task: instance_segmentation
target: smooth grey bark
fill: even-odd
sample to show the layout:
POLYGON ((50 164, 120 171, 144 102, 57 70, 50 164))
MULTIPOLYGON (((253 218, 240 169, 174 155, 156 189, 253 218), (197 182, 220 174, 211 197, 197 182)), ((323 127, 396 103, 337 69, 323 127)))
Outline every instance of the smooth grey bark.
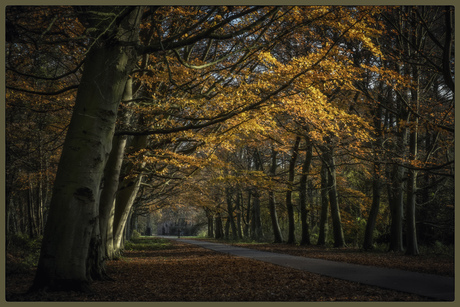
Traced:
POLYGON ((34 238, 37 237, 37 228, 35 215, 34 208, 35 198, 33 194, 33 189, 32 182, 30 178, 30 173, 29 175, 29 184, 27 202, 27 211, 28 225, 28 229, 29 233, 28 234, 30 238, 34 238))
POLYGON ((307 147, 306 148, 306 156, 302 168, 302 175, 300 179, 300 202, 301 224, 301 238, 300 245, 310 245, 311 243, 310 239, 309 226, 307 219, 308 215, 307 204, 307 189, 308 173, 310 172, 310 168, 312 159, 313 151, 313 146, 308 138, 306 138, 307 147))
POLYGON ((211 210, 205 207, 204 210, 206 215, 207 221, 207 237, 212 238, 214 237, 214 216, 211 210))
POLYGON ((373 196, 372 203, 368 219, 366 225, 364 239, 363 244, 363 248, 367 250, 373 249, 373 235, 375 228, 380 206, 381 190, 381 184, 380 179, 378 173, 380 169, 380 165, 378 163, 374 163, 374 170, 372 186, 373 196))
POLYGON ((232 230, 232 236, 233 240, 237 240, 238 238, 238 233, 234 218, 234 209, 231 195, 231 191, 229 187, 226 187, 225 191, 226 191, 227 208, 228 214, 228 223, 230 223, 229 227, 230 226, 232 230))
POLYGON ((326 232, 327 218, 329 202, 328 197, 327 171, 327 167, 325 162, 323 160, 320 173, 321 175, 321 211, 319 229, 319 233, 317 245, 321 246, 326 244, 326 232))
POLYGON ((119 184, 120 172, 123 160, 125 145, 126 147, 126 136, 116 136, 113 140, 113 146, 106 168, 104 178, 104 188, 101 194, 100 205, 100 225, 102 241, 102 256, 106 259, 112 259, 114 256, 114 246, 113 244, 114 234, 113 230, 114 226, 115 202, 119 184))
MULTIPOLYGON (((407 186, 406 213, 406 243, 407 245, 406 254, 413 255, 419 255, 416 226, 416 203, 417 181, 417 170, 413 169, 408 169, 407 186)), ((417 159, 418 147, 418 116, 414 114, 413 126, 411 129, 409 137, 409 161, 413 161, 417 159)), ((414 90, 413 88, 411 97, 415 101, 417 113, 419 110, 419 90, 418 86, 414 90)), ((419 82, 419 74, 418 69, 414 64, 413 69, 413 75, 416 80, 418 85, 419 82)))
MULTIPOLYGON (((271 220, 272 222, 272 226, 274 237, 274 243, 282 243, 283 239, 279 224, 277 213, 276 206, 275 198, 273 190, 269 190, 268 195, 269 207, 271 220)), ((272 147, 271 159, 270 176, 274 177, 276 175, 277 161, 277 154, 276 150, 272 147)))
MULTIPOLYGON (((375 136, 376 140, 374 143, 375 148, 374 149, 373 175, 372 184, 372 203, 368 218, 366 225, 363 243, 363 249, 368 250, 373 249, 373 237, 380 206, 381 194, 382 183, 380 177, 380 172, 381 168, 378 155, 377 154, 382 147, 383 137, 383 125, 382 121, 383 113, 383 109, 380 105, 377 110, 374 111, 374 120, 375 136)), ((386 117, 384 120, 386 121, 386 117)))
MULTIPOLYGON (((407 179, 405 168, 399 165, 400 161, 407 158, 407 137, 409 132, 407 127, 401 126, 400 122, 410 123, 410 112, 407 104, 411 99, 408 92, 409 89, 399 92, 395 91, 398 95, 396 96, 395 105, 398 111, 391 124, 395 128, 396 146, 394 147, 396 159, 392 172, 391 181, 391 189, 389 197, 390 201, 391 223, 391 234, 389 251, 400 252, 404 251, 403 238, 404 202, 404 186, 408 187, 405 179, 407 179)), ((400 43, 401 47, 407 57, 411 58, 412 48, 410 44, 413 35, 411 27, 413 23, 403 22, 402 18, 399 26, 401 33, 405 33, 404 40, 401 36, 400 43)), ((406 76, 411 76, 411 65, 407 63, 403 65, 397 63, 395 65, 399 73, 406 76)), ((398 15, 411 16, 414 12, 413 7, 407 6, 398 11, 398 15)))
MULTIPOLYGON (((113 231, 116 195, 119 186, 121 169, 123 163, 123 159, 127 142, 127 136, 114 136, 112 147, 104 172, 104 180, 103 189, 101 193, 99 210, 100 230, 102 240, 101 245, 101 256, 104 259, 112 259, 114 255, 114 250, 113 241, 114 235, 113 231)), ((130 77, 125 86, 123 97, 123 101, 128 101, 132 99, 132 79, 130 77)), ((125 112, 121 115, 122 121, 122 125, 126 125, 131 116, 130 112, 125 112)))
MULTIPOLYGON (((257 186, 251 189, 252 199, 252 219, 251 227, 252 231, 251 235, 252 239, 258 241, 262 239, 263 235, 261 217, 260 199, 261 195, 257 186)), ((262 170, 262 163, 260 157, 259 151, 256 149, 253 156, 254 160, 255 168, 257 171, 262 170)))
POLYGON ((390 233, 390 244, 389 249, 390 251, 399 252, 404 251, 403 242, 403 206, 404 208, 403 201, 403 179, 404 169, 396 164, 393 167, 392 176, 392 180, 391 184, 389 188, 389 202, 391 218, 390 233))
MULTIPOLYGON (((120 20, 115 29, 109 29, 113 36, 110 44, 102 39, 92 46, 87 55, 85 65, 74 108, 61 156, 56 177, 36 275, 31 290, 54 288, 85 290, 93 278, 90 266, 100 237, 98 226, 100 187, 106 162, 111 149, 118 109, 126 82, 137 57, 135 50, 129 44, 138 40, 138 31, 141 12, 141 8, 131 8, 130 13, 120 20)), ((106 10, 98 7, 93 10, 106 10)), ((119 8, 120 12, 128 8, 119 8)))
MULTIPOLYGON (((137 169, 133 162, 128 162, 122 166, 121 173, 123 177, 130 175, 135 171, 139 171, 139 174, 134 176, 130 176, 120 182, 115 203, 113 230, 113 247, 114 255, 118 255, 124 246, 123 237, 127 221, 141 184, 143 176, 141 171, 146 162, 142 163, 137 169)), ((134 153, 142 149, 146 148, 148 136, 135 136, 130 140, 128 140, 126 146, 129 147, 128 153, 134 153)))
POLYGON ((143 175, 140 175, 135 178, 129 181, 126 185, 121 187, 118 193, 116 201, 114 219, 114 233, 113 244, 114 254, 118 255, 123 248, 124 244, 123 238, 126 225, 133 205, 142 180, 143 175))
MULTIPOLYGON (((391 182, 389 190, 389 203, 391 216, 390 237, 390 242, 389 251, 400 252, 404 251, 403 238, 404 201, 404 186, 406 185, 405 176, 406 171, 404 167, 400 166, 396 160, 392 168, 390 178, 391 178, 391 182)), ((406 153, 408 129, 399 125, 398 120, 407 120, 408 114, 403 102, 399 102, 399 116, 392 119, 390 124, 396 127, 397 131, 395 132, 396 140, 396 145, 393 149, 400 159, 406 158, 407 151, 406 153)))
POLYGON ((336 169, 333 148, 329 146, 329 147, 324 150, 323 155, 325 161, 327 166, 328 188, 328 192, 332 222, 334 241, 334 247, 341 247, 345 246, 345 241, 341 221, 337 190, 336 181, 336 169))
POLYGON ((250 225, 252 208, 251 203, 252 193, 251 195, 251 191, 249 188, 246 190, 247 194, 247 204, 246 213, 245 217, 243 214, 243 220, 244 224, 243 233, 245 237, 249 237, 249 229, 250 225))
MULTIPOLYGON (((406 183, 404 179, 405 173, 405 168, 395 163, 394 163, 390 172, 389 173, 389 178, 391 178, 391 182, 388 186, 388 195, 391 219, 390 232, 390 240, 389 251, 398 252, 404 251, 403 240, 404 199, 404 187, 406 183)), ((400 157, 403 157, 405 152, 406 143, 407 129, 401 127, 402 131, 396 133, 397 140, 396 141, 397 145, 395 149, 397 152, 402 153, 400 157)))
POLYGON ((260 201, 260 193, 257 188, 255 189, 254 189, 252 194, 253 196, 252 207, 253 211, 252 218, 252 230, 251 237, 253 240, 260 241, 263 237, 263 233, 261 220, 260 201))
POLYGON ((225 222, 224 233, 224 237, 227 241, 229 239, 230 227, 230 225, 229 220, 227 215, 227 218, 225 222))
POLYGON ((288 189, 286 193, 286 205, 288 216, 288 237, 287 244, 296 244, 295 232, 295 228, 294 209, 292 201, 292 197, 293 187, 295 172, 295 165, 297 161, 299 145, 300 145, 301 137, 297 136, 293 147, 292 152, 289 163, 288 185, 288 189))
POLYGON ((209 238, 213 238, 214 236, 214 217, 212 216, 208 216, 208 228, 207 235, 209 238))
POLYGON ((235 206, 236 214, 236 225, 238 234, 238 238, 241 239, 243 238, 242 227, 242 210, 241 206, 242 196, 241 192, 238 188, 237 194, 236 207, 235 206))
POLYGON ((220 239, 223 238, 223 224, 221 214, 219 211, 216 215, 215 220, 215 237, 216 239, 220 239))
POLYGON ((406 254, 413 255, 418 255, 419 251, 417 238, 416 223, 416 219, 415 215, 416 211, 416 189, 417 171, 413 170, 409 170, 408 175, 407 193, 406 210, 406 246, 407 244, 406 254))

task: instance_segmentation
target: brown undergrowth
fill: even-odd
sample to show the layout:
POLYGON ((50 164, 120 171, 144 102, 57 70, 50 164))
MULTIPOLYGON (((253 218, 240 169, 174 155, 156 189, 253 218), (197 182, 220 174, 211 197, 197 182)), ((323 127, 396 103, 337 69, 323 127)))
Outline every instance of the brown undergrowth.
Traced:
MULTIPOLYGON (((95 281, 92 285, 93 293, 63 292, 56 292, 25 294, 33 279, 34 271, 7 275, 6 296, 8 301, 146 301, 158 302, 179 301, 228 301, 232 302, 245 301, 425 301, 429 299, 415 295, 382 289, 357 283, 340 280, 249 259, 229 256, 192 245, 172 241, 171 244, 155 250, 136 250, 126 251, 121 259, 107 262, 107 271, 114 281, 95 281)), ((258 245, 258 248, 270 249, 275 247, 258 245)))

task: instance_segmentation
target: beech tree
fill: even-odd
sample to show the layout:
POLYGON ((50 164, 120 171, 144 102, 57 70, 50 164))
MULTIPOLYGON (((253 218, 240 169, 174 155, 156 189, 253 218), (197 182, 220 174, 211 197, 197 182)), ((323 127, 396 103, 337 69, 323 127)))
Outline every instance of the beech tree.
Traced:
POLYGON ((453 199, 453 45, 452 8, 309 6, 260 7, 256 6, 181 6, 143 7, 94 6, 88 7, 7 7, 7 158, 10 165, 7 170, 7 230, 22 229, 37 237, 47 219, 37 273, 32 289, 87 289, 91 280, 107 278, 104 263, 122 252, 124 235, 137 198, 145 210, 193 207, 206 212, 209 236, 253 239, 295 242, 299 234, 301 244, 311 244, 310 235, 318 235, 317 244, 341 247, 364 239, 364 248, 372 248, 376 232, 383 234, 387 223, 391 225, 390 250, 417 254, 417 221, 428 234, 430 225, 442 219, 449 228, 453 199), (404 246, 402 234, 405 227, 409 245, 404 246), (29 222, 19 225, 18 214, 27 218, 29 222), (332 237, 326 229, 326 224, 332 225, 332 237), (426 218, 436 212, 434 221, 426 218))
POLYGON ((97 262, 100 242, 98 211, 99 199, 104 170, 112 145, 112 139, 116 125, 117 113, 127 81, 140 55, 150 53, 177 49, 206 39, 227 40, 252 30, 278 10, 272 9, 255 21, 241 25, 240 30, 229 33, 222 32, 232 21, 263 9, 249 7, 227 12, 227 17, 214 26, 204 27, 206 20, 216 13, 216 8, 203 12, 203 16, 197 24, 189 23, 182 33, 174 34, 164 41, 160 40, 146 45, 140 45, 138 35, 143 14, 148 16, 154 13, 157 7, 146 11, 140 7, 77 7, 75 11, 93 39, 86 53, 84 69, 76 97, 76 101, 60 160, 41 251, 41 256, 33 289, 46 288, 71 288, 84 289, 93 278, 102 278, 101 263, 97 262), (82 234, 74 237, 75 233, 82 234))
POLYGON ((371 60, 381 62, 379 72, 375 71, 370 72, 371 78, 378 85, 372 88, 360 86, 366 96, 379 104, 375 105, 372 112, 376 134, 373 151, 376 157, 369 159, 374 161, 374 201, 369 218, 365 244, 366 249, 371 246, 371 230, 374 226, 379 202, 379 187, 386 184, 392 218, 390 250, 403 251, 412 254, 418 254, 417 241, 417 230, 416 224, 423 225, 422 221, 416 222, 416 203, 427 203, 419 198, 420 192, 421 178, 426 177, 437 169, 442 170, 453 161, 432 161, 426 165, 433 157, 429 154, 434 148, 442 149, 433 143, 425 144, 420 134, 429 125, 437 136, 443 135, 449 139, 449 134, 453 133, 447 119, 451 115, 449 107, 453 92, 453 87, 449 86, 453 71, 448 71, 453 57, 450 47, 453 41, 450 16, 452 8, 432 7, 403 7, 382 14, 381 19, 397 35, 392 39, 379 41, 385 58, 371 60), (403 230, 405 226, 407 238, 407 251, 403 243, 403 230), (444 38, 443 43, 433 36, 435 32, 444 38), (381 174, 383 164, 387 173, 387 179, 381 174), (431 52, 439 56, 433 59, 427 55, 431 52), (438 114, 438 120, 426 114, 438 114), (419 172, 426 173, 420 178, 419 172), (398 77, 391 71, 400 73, 398 77), (438 108, 441 103, 445 108, 438 108), (390 161, 393 163, 382 164, 390 161), (404 217, 407 221, 404 225, 404 217))
POLYGON ((89 51, 85 61, 85 67, 76 98, 75 106, 60 161, 57 174, 41 251, 40 259, 34 284, 34 288, 58 287, 83 289, 92 278, 99 278, 97 269, 88 266, 88 260, 95 260, 92 254, 97 247, 99 234, 98 213, 98 201, 105 163, 110 152, 118 107, 130 72, 137 58, 133 45, 137 40, 137 30, 141 16, 141 8, 111 8, 93 8, 88 14, 88 26, 93 27, 100 27, 96 35, 103 35, 105 31, 112 41, 108 39, 96 42, 89 51), (107 14, 112 18, 101 23, 101 17, 107 14))

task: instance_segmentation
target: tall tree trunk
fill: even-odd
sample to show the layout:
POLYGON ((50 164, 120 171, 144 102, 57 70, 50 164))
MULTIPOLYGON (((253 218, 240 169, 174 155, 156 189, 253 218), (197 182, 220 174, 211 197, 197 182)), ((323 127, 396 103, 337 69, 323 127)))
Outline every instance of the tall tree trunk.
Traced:
POLYGON ((29 238, 34 238, 37 236, 36 233, 36 229, 37 229, 36 225, 35 212, 34 207, 35 199, 33 191, 34 189, 31 176, 30 177, 30 173, 28 177, 29 184, 28 193, 27 205, 28 221, 29 238))
MULTIPOLYGON (((253 240, 259 241, 262 239, 263 235, 261 219, 260 196, 259 188, 254 186, 251 190, 253 199, 252 206, 252 234, 251 236, 253 240)), ((263 167, 260 155, 260 152, 256 149, 254 152, 253 157, 255 166, 255 170, 258 171, 263 170, 263 167)))
POLYGON ((127 179, 128 182, 121 186, 117 196, 116 201, 114 216, 114 237, 113 242, 114 254, 117 256, 124 247, 123 241, 123 237, 127 221, 136 197, 139 190, 143 176, 142 174, 137 177, 133 179, 127 179))
POLYGON ((114 219, 116 194, 118 190, 120 177, 120 171, 123 161, 124 151, 126 144, 126 136, 116 136, 113 140, 113 147, 111 152, 105 169, 104 182, 104 188, 101 194, 99 215, 100 217, 100 227, 102 242, 101 246, 102 250, 102 254, 101 256, 107 259, 112 259, 114 256, 114 247, 113 243, 114 235, 113 228, 114 230, 114 219))
MULTIPOLYGON (((85 67, 77 95, 76 102, 59 163, 47 222, 42 243, 41 253, 32 290, 51 288, 58 288, 82 290, 87 289, 91 279, 88 268, 90 258, 94 257, 90 244, 93 237, 101 239, 97 233, 93 235, 93 231, 99 232, 98 225, 100 186, 106 162, 111 149, 118 108, 126 82, 137 57, 131 42, 137 42, 141 8, 124 8, 118 10, 132 10, 116 25, 117 29, 109 29, 117 39, 108 43, 101 39, 89 51, 85 61, 85 67)), ((94 9, 104 12, 108 7, 94 9)))
MULTIPOLYGON (((404 250, 403 241, 404 197, 404 191, 403 187, 405 183, 404 178, 405 169, 399 165, 401 160, 406 159, 407 145, 407 128, 401 125, 402 122, 408 122, 410 113, 409 115, 407 108, 407 103, 409 99, 406 91, 395 91, 391 94, 396 98, 392 98, 393 108, 397 110, 390 118, 389 123, 389 128, 393 130, 395 140, 393 166, 389 177, 391 181, 389 188, 389 203, 391 216, 390 237, 390 242, 389 251, 400 252, 404 250)), ((398 31, 405 34, 398 37, 398 48, 403 51, 406 56, 410 53, 410 45, 407 41, 407 34, 411 32, 408 30, 409 24, 403 17, 409 15, 410 6, 406 6, 396 11, 398 23, 398 31)), ((403 64, 398 61, 393 64, 395 68, 401 75, 410 77, 410 64, 403 64)))
POLYGON ((326 232, 327 218, 329 202, 328 198, 328 194, 327 171, 327 167, 325 161, 323 161, 321 169, 321 211, 319 229, 319 233, 317 245, 321 246, 326 244, 326 232))
POLYGON ((263 233, 261 220, 260 203, 260 194, 257 188, 256 187, 253 191, 253 201, 252 205, 253 209, 252 222, 253 227, 252 228, 253 230, 251 236, 253 240, 260 241, 263 237, 263 233))
POLYGON ((288 187, 286 194, 286 205, 288 216, 288 237, 287 244, 296 244, 295 231, 295 226, 294 209, 292 201, 292 197, 293 187, 295 172, 295 167, 298 155, 298 151, 301 138, 297 136, 293 147, 291 157, 289 163, 288 187))
MULTIPOLYGON (((275 198, 274 193, 272 189, 270 189, 268 193, 268 196, 270 215, 272 223, 272 227, 274 235, 274 243, 281 243, 283 242, 283 238, 281 232, 278 220, 275 198)), ((276 173, 277 163, 277 154, 276 150, 272 147, 272 152, 271 159, 270 176, 274 177, 276 173)))
POLYGON ((336 170, 333 149, 330 147, 325 150, 325 159, 327 163, 328 184, 328 190, 333 229, 334 241, 334 247, 341 247, 345 246, 343 231, 341 222, 340 211, 338 201, 337 189, 336 180, 336 170))
POLYGON ((130 209, 130 212, 126 225, 124 233, 124 238, 125 242, 131 239, 133 234, 134 230, 138 231, 138 218, 139 216, 134 207, 135 207, 134 205, 131 211, 130 209))
POLYGON ((373 235, 375 228, 380 206, 381 185, 379 173, 380 167, 379 163, 374 163, 374 173, 372 185, 373 196, 371 208, 369 214, 368 220, 367 220, 364 238, 363 247, 364 249, 369 250, 373 248, 373 235))
MULTIPOLYGON (((100 257, 104 259, 112 259, 114 255, 113 240, 113 229, 116 194, 118 190, 120 179, 120 174, 127 141, 127 136, 114 136, 112 143, 112 148, 104 172, 104 187, 101 193, 99 210, 100 230, 102 242, 101 243, 101 253, 100 257)), ((125 86, 123 97, 123 101, 128 101, 132 99, 132 79, 129 78, 125 86)), ((124 122, 125 125, 131 116, 131 114, 127 112, 121 115, 124 122)))
MULTIPOLYGON (((124 246, 123 241, 123 236, 126 224, 127 221, 141 184, 143 176, 141 172, 137 177, 125 179, 120 183, 117 196, 115 202, 113 229, 113 244, 114 254, 118 256, 118 255, 124 246)), ((129 153, 134 153, 146 147, 147 145, 147 136, 134 136, 128 146, 130 147, 129 153)), ((132 161, 123 166, 122 171, 123 176, 130 174, 136 170, 142 170, 146 162, 141 163, 140 167, 136 168, 132 161)))
POLYGON ((235 208, 237 213, 236 214, 236 225, 238 234, 238 238, 241 239, 243 238, 242 227, 242 206, 241 208, 242 196, 241 192, 238 188, 237 195, 236 208, 235 208))
POLYGON ((215 222, 215 237, 216 239, 220 239, 223 238, 223 226, 221 214, 219 211, 216 215, 215 222))
POLYGON ((373 117, 375 132, 376 130, 375 136, 376 140, 374 143, 374 152, 373 175, 372 184, 373 198, 371 207, 366 225, 365 233, 363 243, 363 249, 369 250, 373 248, 373 236, 379 211, 380 205, 381 192, 380 165, 379 157, 378 153, 382 147, 383 138, 382 119, 383 113, 383 109, 381 105, 379 105, 378 109, 374 112, 373 117))
POLYGON ((234 209, 233 205, 232 200, 230 189, 229 187, 226 187, 227 211, 228 209, 228 221, 232 230, 232 236, 233 240, 237 240, 238 238, 238 234, 237 229, 234 218, 234 209))
POLYGON ((243 232, 245 237, 249 237, 249 233, 251 222, 250 222, 252 218, 251 215, 252 210, 251 201, 252 197, 251 190, 249 189, 247 189, 247 201, 246 218, 243 219, 244 223, 244 227, 243 232))
POLYGON ((404 172, 403 168, 397 165, 393 165, 392 179, 389 196, 389 201, 391 217, 390 236, 390 242, 389 251, 400 252, 404 250, 403 243, 403 184, 402 177, 404 172))
POLYGON ((39 149, 39 172, 37 196, 37 200, 38 200, 36 216, 37 216, 37 235, 40 235, 39 236, 43 234, 44 225, 43 215, 44 201, 45 203, 44 196, 44 178, 43 173, 46 172, 46 168, 43 166, 47 164, 43 162, 42 146, 42 142, 40 140, 39 149))
MULTIPOLYGON (((406 234, 407 246, 406 253, 410 255, 418 255, 419 253, 417 238, 416 223, 416 214, 417 170, 413 169, 409 169, 408 172, 406 210, 406 234)), ((414 161, 417 159, 418 145, 418 115, 413 113, 414 118, 413 123, 414 124, 411 128, 409 139, 409 161, 414 161)), ((411 91, 412 93, 411 97, 415 103, 415 111, 418 113, 419 109, 419 74, 418 67, 414 65, 413 68, 413 77, 416 83, 415 88, 411 91)), ((418 39, 417 32, 414 38, 416 44, 418 39)))
POLYGON ((302 175, 300 181, 300 205, 301 221, 302 233, 300 245, 310 245, 311 243, 310 238, 309 227, 307 219, 308 215, 307 206, 307 188, 308 174, 310 171, 310 167, 312 158, 313 150, 313 146, 307 136, 306 141, 307 146, 306 151, 306 156, 303 164, 302 171, 302 175))
POLYGON ((416 187, 417 171, 411 169, 408 173, 407 195, 406 212, 406 235, 407 237, 406 242, 407 246, 406 253, 410 255, 418 255, 419 253, 417 238, 416 223, 415 213, 416 203, 416 187))
POLYGON ((228 215, 225 223, 224 232, 224 237, 227 241, 229 239, 230 225, 228 217, 228 215))
MULTIPOLYGON (((403 166, 399 166, 396 161, 394 165, 390 176, 391 180, 389 202, 391 217, 391 224, 390 229, 391 233, 389 250, 395 252, 400 252, 404 251, 403 240, 403 230, 404 208, 404 190, 403 188, 405 184, 404 179, 405 170, 403 166)), ((398 126, 398 129, 403 130, 396 133, 397 141, 397 145, 396 150, 400 153, 400 157, 404 158, 406 151, 408 128, 398 126)), ((400 118, 403 118, 407 116, 402 110, 400 118)))
POLYGON ((214 236, 214 216, 211 210, 210 210, 206 208, 205 207, 205 211, 207 219, 207 237, 209 238, 213 238, 214 236))

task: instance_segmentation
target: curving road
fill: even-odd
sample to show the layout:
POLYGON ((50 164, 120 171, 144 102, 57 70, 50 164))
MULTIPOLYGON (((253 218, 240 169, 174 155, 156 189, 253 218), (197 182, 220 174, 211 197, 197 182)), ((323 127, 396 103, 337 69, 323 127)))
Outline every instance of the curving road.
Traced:
POLYGON ((282 266, 306 271, 326 276, 375 286, 388 289, 415 294, 427 297, 437 301, 454 301, 454 278, 450 277, 406 271, 395 269, 382 268, 318 259, 302 257, 270 252, 261 251, 229 245, 198 240, 194 240, 169 236, 160 236, 165 238, 179 241, 185 243, 197 245, 207 249, 235 256, 250 258, 282 266))

